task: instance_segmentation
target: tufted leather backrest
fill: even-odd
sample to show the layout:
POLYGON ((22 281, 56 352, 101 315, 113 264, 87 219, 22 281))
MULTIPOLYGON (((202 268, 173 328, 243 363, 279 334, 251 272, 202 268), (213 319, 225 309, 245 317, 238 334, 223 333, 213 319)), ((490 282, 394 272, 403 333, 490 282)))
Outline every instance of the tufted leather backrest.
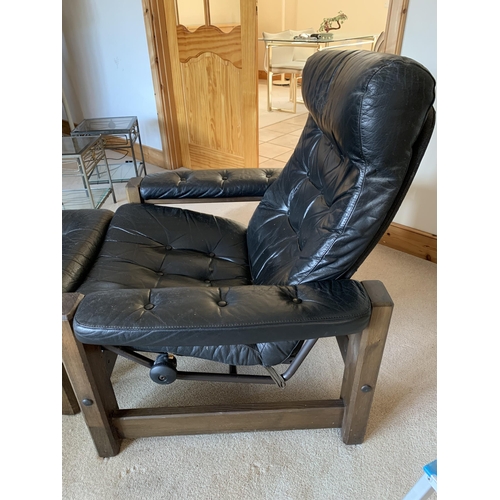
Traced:
POLYGON ((434 110, 435 82, 428 70, 414 60, 402 56, 364 51, 325 51, 310 56, 304 68, 302 90, 304 101, 310 113, 305 127, 294 152, 280 176, 267 191, 249 223, 247 240, 252 276, 255 284, 290 284, 351 277, 381 237, 395 215, 412 181, 432 133, 434 125, 434 110))

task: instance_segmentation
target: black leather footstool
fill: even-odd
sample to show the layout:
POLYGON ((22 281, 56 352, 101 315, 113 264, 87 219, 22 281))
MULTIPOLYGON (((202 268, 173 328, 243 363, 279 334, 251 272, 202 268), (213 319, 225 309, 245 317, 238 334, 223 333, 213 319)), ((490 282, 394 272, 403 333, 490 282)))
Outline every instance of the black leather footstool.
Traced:
MULTIPOLYGON (((113 215, 113 211, 100 209, 85 209, 81 210, 62 210, 62 284, 63 302, 65 294, 75 291, 84 278, 86 273, 90 268, 100 248, 110 221, 113 215)), ((62 370, 62 413, 66 415, 73 415, 80 411, 77 400, 63 365, 62 370)))

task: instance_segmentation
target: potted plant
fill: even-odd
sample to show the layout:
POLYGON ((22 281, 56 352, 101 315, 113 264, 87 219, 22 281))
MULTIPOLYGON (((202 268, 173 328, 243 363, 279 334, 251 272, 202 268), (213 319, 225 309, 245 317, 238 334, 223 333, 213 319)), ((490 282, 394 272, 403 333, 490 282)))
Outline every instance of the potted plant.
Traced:
POLYGON ((328 18, 324 18, 320 26, 318 31, 325 33, 320 35, 320 39, 332 39, 334 34, 329 31, 337 30, 341 28, 341 25, 349 18, 341 11, 339 11, 337 16, 328 18))

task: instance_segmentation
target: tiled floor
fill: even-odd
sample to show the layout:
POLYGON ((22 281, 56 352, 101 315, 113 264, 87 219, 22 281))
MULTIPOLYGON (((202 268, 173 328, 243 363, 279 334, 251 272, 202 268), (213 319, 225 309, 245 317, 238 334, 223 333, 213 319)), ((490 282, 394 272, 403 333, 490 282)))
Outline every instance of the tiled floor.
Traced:
POLYGON ((259 134, 259 167, 284 167, 295 147, 302 131, 308 114, 302 114, 260 129, 259 134))
MULTIPOLYGON (((305 107, 299 103, 297 106, 297 113, 295 114, 277 111, 267 112, 267 100, 266 83, 260 80, 259 85, 259 121, 260 125, 259 132, 259 167, 284 167, 295 147, 302 131, 308 115, 305 107)), ((287 86, 281 86, 275 85, 273 88, 273 106, 287 108, 291 109, 291 104, 288 100, 289 90, 287 86)))

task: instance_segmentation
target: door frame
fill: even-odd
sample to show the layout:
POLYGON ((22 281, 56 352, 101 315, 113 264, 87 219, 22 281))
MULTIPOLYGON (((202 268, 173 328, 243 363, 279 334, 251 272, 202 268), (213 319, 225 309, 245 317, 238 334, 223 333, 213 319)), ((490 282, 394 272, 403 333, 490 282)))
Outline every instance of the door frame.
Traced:
MULTIPOLYGON (((168 51, 162 48, 168 46, 168 40, 165 17, 164 0, 142 0, 143 11, 147 42, 153 81, 163 156, 163 167, 170 170, 182 167, 182 156, 180 148, 179 126, 176 113, 173 90, 172 65, 168 51)), ((385 30, 385 40, 382 52, 400 54, 401 50, 408 7, 410 0, 390 0, 385 30)))
POLYGON ((400 54, 402 45, 407 13, 410 0, 390 0, 385 31, 385 41, 380 51, 393 54, 400 54))

